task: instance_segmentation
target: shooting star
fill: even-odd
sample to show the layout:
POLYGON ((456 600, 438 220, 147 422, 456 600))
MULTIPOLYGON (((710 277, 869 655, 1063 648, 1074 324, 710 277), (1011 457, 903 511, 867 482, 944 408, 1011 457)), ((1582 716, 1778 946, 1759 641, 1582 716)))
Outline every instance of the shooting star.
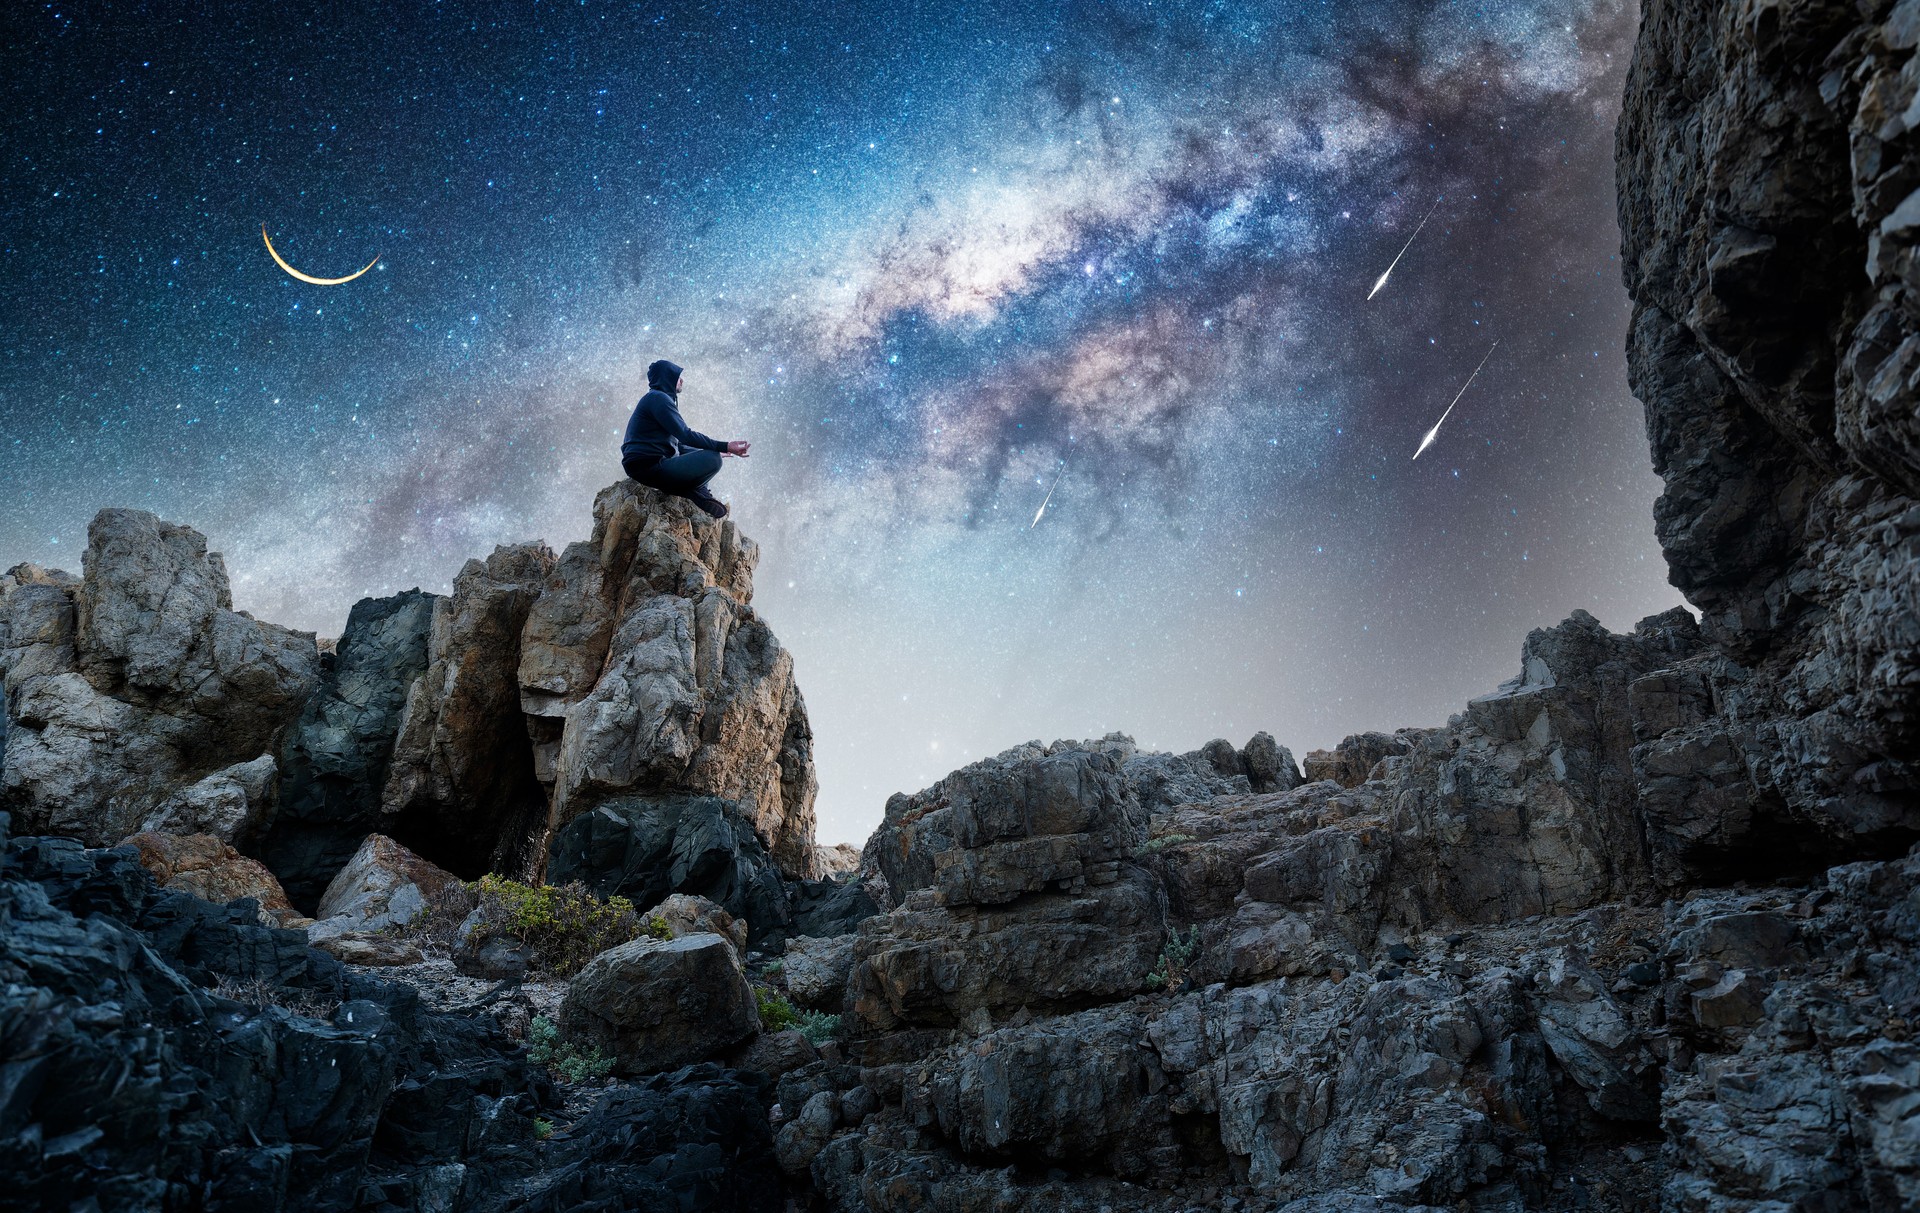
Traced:
POLYGON ((1435 439, 1439 430, 1454 406, 1463 395, 1479 372, 1490 358, 1493 351, 1499 345, 1496 340, 1449 405, 1438 422, 1424 436, 1412 458, 1417 460, 1420 455, 1435 439))
POLYGON ((1402 248, 1383 273, 1378 278, 1366 298, 1370 301, 1386 283, 1395 266, 1408 250, 1436 209, 1441 199, 1437 198, 1402 248))
POLYGON ((1035 515, 1029 529, 1031 530, 1035 528, 1043 515, 1060 480, 1064 476, 1065 464, 1063 460, 1063 465, 1035 515))

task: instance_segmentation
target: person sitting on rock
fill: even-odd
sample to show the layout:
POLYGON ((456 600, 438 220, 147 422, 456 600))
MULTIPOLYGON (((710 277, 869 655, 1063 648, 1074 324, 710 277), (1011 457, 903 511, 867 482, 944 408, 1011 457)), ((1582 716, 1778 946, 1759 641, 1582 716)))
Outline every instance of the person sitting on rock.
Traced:
POLYGON ((719 441, 689 428, 680 414, 677 399, 684 383, 683 367, 662 358, 648 366, 649 391, 640 399, 627 425, 621 449, 623 471, 633 480, 668 494, 689 498, 701 509, 716 519, 726 517, 730 510, 706 486, 722 467, 722 456, 748 457, 750 443, 742 440, 719 441))

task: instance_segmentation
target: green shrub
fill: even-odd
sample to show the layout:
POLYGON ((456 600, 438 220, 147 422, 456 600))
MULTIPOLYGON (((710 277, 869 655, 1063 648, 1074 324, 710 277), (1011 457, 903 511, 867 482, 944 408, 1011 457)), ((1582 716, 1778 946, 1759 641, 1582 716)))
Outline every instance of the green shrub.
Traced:
POLYGON ((1136 853, 1136 857, 1157 853, 1165 848, 1194 840, 1192 835, 1175 833, 1161 836, 1151 839, 1142 845, 1136 853))
POLYGON ((1163 990, 1176 994, 1184 990, 1190 982, 1190 967, 1199 950, 1201 929, 1195 924, 1184 938, 1179 931, 1172 932, 1164 945, 1155 969, 1146 976, 1145 983, 1149 990, 1163 990))
POLYGON ((571 976, 599 953, 646 934, 659 938, 669 937, 665 922, 656 914, 643 923, 631 902, 623 897, 598 898, 577 882, 561 886, 527 885, 489 873, 474 886, 485 927, 520 940, 533 951, 536 966, 561 977, 571 976))
POLYGON ((647 916, 639 925, 642 933, 656 940, 668 940, 674 937, 670 926, 663 915, 656 913, 647 916))
POLYGON ((545 1016, 537 1016, 532 1019, 529 1030, 529 1059, 547 1067, 555 1077, 576 1084, 591 1078, 604 1078, 611 1070, 615 1060, 596 1047, 584 1050, 563 1038, 557 1026, 545 1016))
POLYGON ((554 1127, 552 1122, 543 1118, 535 1117, 533 1124, 536 1139, 545 1140, 551 1136, 554 1127))
POLYGON ((808 1041, 817 1047, 837 1035, 841 1022, 840 1016, 815 1010, 805 1010, 797 1013, 795 1026, 808 1041))
POLYGON ((798 1026, 801 1018, 788 999, 776 992, 765 988, 755 988, 755 997, 763 1030, 770 1032, 781 1031, 798 1026))

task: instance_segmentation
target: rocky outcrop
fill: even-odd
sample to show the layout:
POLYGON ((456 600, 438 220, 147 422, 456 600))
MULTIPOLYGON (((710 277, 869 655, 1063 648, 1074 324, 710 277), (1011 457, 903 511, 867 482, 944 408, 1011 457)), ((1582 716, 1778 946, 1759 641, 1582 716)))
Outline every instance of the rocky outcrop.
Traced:
POLYGON ((1619 132, 1620 211, 1626 281, 1636 306, 1627 355, 1633 387, 1645 407, 1655 469, 1666 483, 1654 517, 1672 580, 1703 612, 1702 631, 1717 651, 1662 688, 1677 733, 1648 740, 1642 769, 1663 781, 1662 832, 1685 846, 1677 874, 1708 879, 1732 869, 1804 865, 1866 852, 1895 853, 1920 833, 1920 576, 1920 435, 1912 422, 1920 386, 1907 369, 1920 342, 1920 306, 1911 248, 1919 205, 1909 131, 1915 49, 1912 5, 1743 7, 1665 0, 1646 7, 1619 132))
POLYGON ((711 523, 687 502, 621 482, 596 498, 593 536, 563 552, 528 619, 518 674, 521 701, 536 748, 538 777, 552 788, 550 826, 556 834, 581 815, 608 803, 630 813, 661 797, 704 797, 726 802, 729 814, 747 825, 782 874, 797 879, 818 876, 813 849, 813 776, 810 729, 789 656, 749 606, 757 548, 732 522, 711 523))
POLYGON ((533 760, 518 713, 519 638, 555 560, 544 544, 500 546, 485 561, 471 560, 455 578, 452 595, 434 601, 427 668, 407 691, 382 798, 383 817, 392 835, 467 879, 489 870, 521 875, 543 844, 546 796, 535 776, 533 760))
POLYGON ((648 1074, 714 1058, 760 1031, 756 1002, 731 941, 717 934, 691 934, 665 940, 642 937, 601 953, 571 980, 561 1011, 561 1027, 569 1037, 606 1051, 622 1074, 648 1074))
POLYGON ((391 597, 356 602, 333 651, 322 655, 320 684, 289 733, 280 755, 281 781, 275 815, 261 852, 296 901, 311 907, 366 836, 382 827, 382 797, 408 691, 427 669, 435 595, 413 590, 391 597))
POLYGON ((215 836, 226 842, 248 844, 257 842, 270 809, 270 795, 279 770, 272 756, 266 755, 220 770, 168 797, 141 822, 142 830, 170 834, 201 834, 215 836))
POLYGON ((884 870, 898 909, 860 924, 848 999, 864 1024, 879 1031, 907 1025, 945 1026, 1028 1007, 1058 1008, 1107 998, 1135 989, 1164 941, 1164 908, 1159 885, 1133 862, 1135 850, 1145 841, 1146 819, 1123 773, 1123 748, 1059 743, 1042 752, 1025 746, 962 769, 915 798, 896 797, 868 850, 884 870), (915 847, 922 838, 938 838, 943 845, 929 856, 915 847))
MULTIPOLYGON (((1667 736, 1686 671, 1714 655, 1685 611, 1612 635, 1583 613, 1527 637, 1517 677, 1436 730, 1403 730, 1352 787, 1330 778, 1263 795, 1237 789, 1162 807, 1143 823, 1123 739, 1018 748, 893 803, 867 857, 905 896, 854 936, 846 990, 855 1023, 846 1068, 822 1062, 783 1077, 776 1151, 837 1209, 1065 1209, 1554 1207, 1571 1185, 1597 1208, 1733 1208, 1783 1189, 1807 1207, 1868 1207, 1868 1192, 1901 1208, 1917 1173, 1893 1141, 1910 1131, 1904 1007, 1920 993, 1900 900, 1920 889, 1920 859, 1854 864, 1801 888, 1739 892, 1676 885, 1684 860, 1641 816, 1670 802, 1643 773, 1646 738, 1667 736)), ((788 948, 788 991, 831 1006, 815 988, 845 945, 795 940, 788 948)))
POLYGON ((92 529, 83 578, 22 564, 0 579, 0 684, 6 689, 7 727, 0 735, 0 798, 32 826, 103 844, 137 831, 215 835, 269 864, 299 907, 310 911, 363 842, 377 833, 466 880, 488 871, 537 880, 545 871, 650 905, 673 893, 710 897, 751 927, 755 943, 775 947, 790 933, 834 934, 875 909, 856 881, 830 881, 814 845, 811 734, 790 658, 749 605, 756 548, 736 530, 677 500, 623 481, 598 496, 592 537, 556 557, 541 543, 504 546, 461 570, 448 597, 412 592, 356 604, 340 641, 322 653, 313 640, 231 611, 224 565, 197 533, 131 510, 103 510, 92 529))
POLYGON ((8 723, 0 781, 0 802, 32 830, 64 834, 94 844, 111 843, 153 822, 179 828, 207 827, 244 837, 260 815, 255 762, 271 752, 317 682, 319 655, 312 635, 281 629, 232 610, 225 564, 199 533, 135 510, 104 510, 91 523, 81 577, 20 565, 0 579, 0 685, 5 689, 8 723))

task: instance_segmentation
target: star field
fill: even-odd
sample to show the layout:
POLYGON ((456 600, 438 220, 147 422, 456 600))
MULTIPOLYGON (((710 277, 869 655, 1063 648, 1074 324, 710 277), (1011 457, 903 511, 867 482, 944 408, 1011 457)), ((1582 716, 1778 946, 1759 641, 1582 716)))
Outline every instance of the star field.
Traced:
POLYGON ((1298 754, 1363 729, 1434 723, 1513 673, 1524 632, 1585 607, 1617 630, 1673 604, 1648 513, 1658 489, 1621 356, 1627 317, 1613 213, 1612 128, 1634 27, 1631 5, 1543 0, 1372 3, 209 6, 52 5, 9 9, 0 148, 0 440, 12 472, 0 505, 0 559, 78 568, 88 519, 103 505, 137 506, 198 527, 226 555, 238 608, 332 636, 357 597, 448 585, 461 563, 503 541, 584 538, 593 493, 618 477, 618 436, 655 357, 689 367, 683 410, 695 429, 756 444, 714 483, 763 550, 755 602, 793 653, 816 731, 822 841, 863 841, 888 796, 1018 741, 1125 731, 1165 749, 1268 730, 1298 754), (262 224, 289 263, 317 277, 372 271, 336 288, 296 282, 261 247, 262 224), (1416 464, 1415 447, 1495 340, 1498 348, 1416 464), (1373 301, 1366 293, 1430 207, 1433 216, 1373 301))

